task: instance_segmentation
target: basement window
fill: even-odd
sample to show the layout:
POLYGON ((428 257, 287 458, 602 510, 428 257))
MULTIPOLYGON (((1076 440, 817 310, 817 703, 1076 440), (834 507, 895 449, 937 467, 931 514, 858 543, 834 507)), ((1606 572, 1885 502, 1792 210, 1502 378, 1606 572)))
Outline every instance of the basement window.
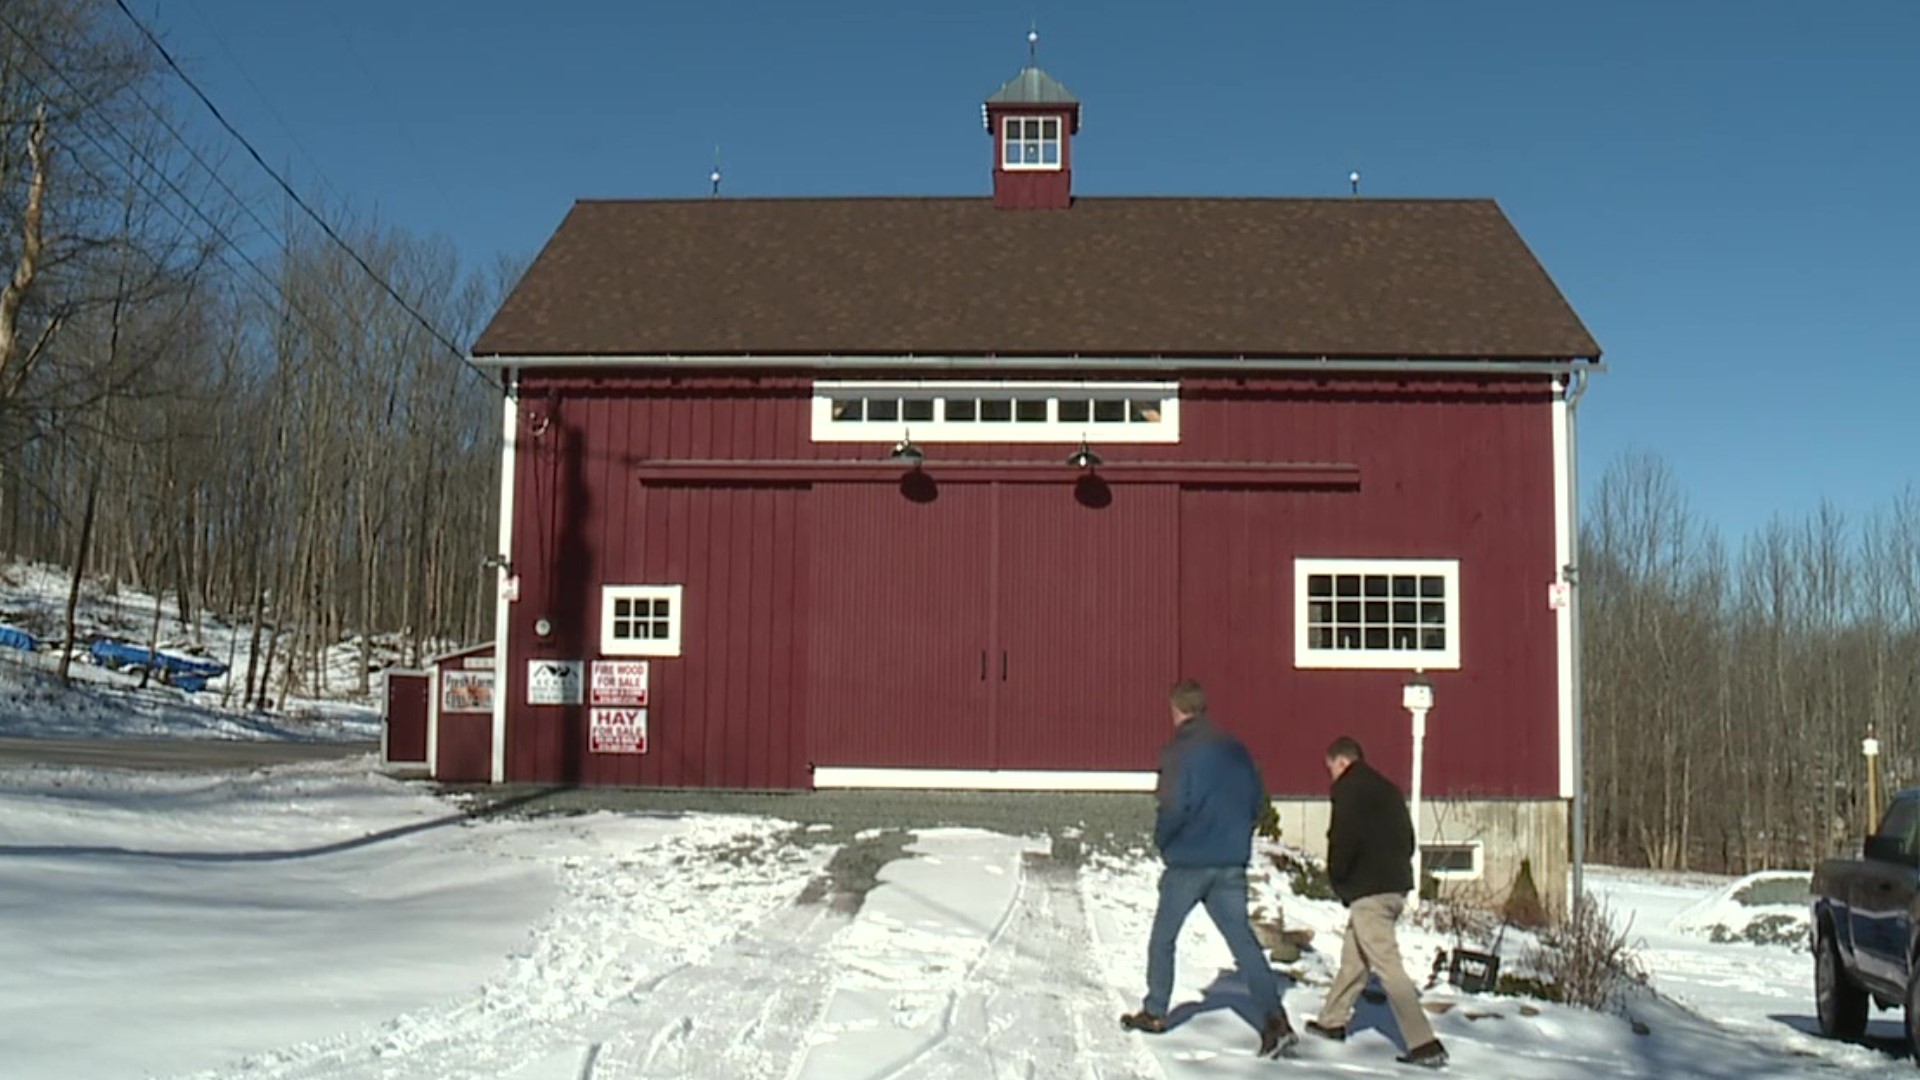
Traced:
POLYGON ((601 655, 672 657, 681 655, 681 628, 683 587, 679 585, 607 585, 602 588, 602 628, 600 648, 601 655))
POLYGON ((1061 121, 1059 117, 1006 117, 1003 122, 1003 166, 1010 170, 1057 170, 1061 168, 1061 121))
POLYGON ((1176 383, 1070 383, 998 381, 937 382, 914 381, 862 382, 821 380, 815 383, 812 435, 815 442, 871 442, 892 444, 908 437, 919 444, 951 442, 1056 443, 1177 443, 1179 439, 1179 403, 1176 383))
POLYGON ((1421 864, 1424 875, 1438 880, 1479 880, 1483 875, 1483 847, 1478 842, 1457 844, 1425 844, 1421 846, 1422 855, 1421 864))
POLYGON ((1371 560, 1299 559, 1295 563, 1296 667, 1336 669, 1457 669, 1459 665, 1460 609, 1458 560, 1375 559, 1371 560))

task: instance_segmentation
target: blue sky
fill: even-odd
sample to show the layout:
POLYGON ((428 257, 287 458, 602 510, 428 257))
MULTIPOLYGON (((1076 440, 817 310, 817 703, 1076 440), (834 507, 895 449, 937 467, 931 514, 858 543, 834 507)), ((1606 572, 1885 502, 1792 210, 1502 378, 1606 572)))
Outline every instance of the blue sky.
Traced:
MULTIPOLYGON (((703 195, 717 143, 729 195, 986 193, 991 155, 978 104, 1025 63, 1027 26, 1038 21, 1041 64, 1087 104, 1075 155, 1075 190, 1085 194, 1339 194, 1356 167, 1367 195, 1496 197, 1602 344, 1607 364, 1581 409, 1583 487, 1626 449, 1651 449, 1667 458, 1700 515, 1736 538, 1776 514, 1801 516, 1825 498, 1858 517, 1920 478, 1920 129, 1920 5, 1907 0, 1842 3, 1499 2, 975 3, 610 2, 145 0, 136 7, 155 21, 224 110, 303 189, 416 231, 446 235, 476 264, 503 252, 532 254, 576 197, 703 195)), ((226 172, 264 194, 259 175, 235 154, 226 172)))

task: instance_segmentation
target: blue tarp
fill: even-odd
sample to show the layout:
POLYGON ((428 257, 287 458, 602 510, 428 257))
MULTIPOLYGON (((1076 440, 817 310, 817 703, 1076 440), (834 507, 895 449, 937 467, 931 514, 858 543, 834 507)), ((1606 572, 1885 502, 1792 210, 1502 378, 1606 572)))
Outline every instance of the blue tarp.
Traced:
POLYGON ((189 691, 203 690, 208 679, 227 673, 227 666, 217 662, 173 655, 109 639, 97 639, 91 644, 90 653, 95 663, 111 669, 130 668, 147 668, 166 681, 189 691))
POLYGON ((28 632, 11 626, 0 625, 0 646, 8 647, 24 651, 37 651, 38 643, 34 636, 28 632))

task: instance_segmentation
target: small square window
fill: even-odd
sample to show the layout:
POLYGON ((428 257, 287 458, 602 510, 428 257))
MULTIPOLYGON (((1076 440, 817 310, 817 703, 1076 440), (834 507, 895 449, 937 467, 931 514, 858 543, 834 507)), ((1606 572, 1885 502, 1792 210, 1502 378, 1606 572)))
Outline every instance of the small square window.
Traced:
POLYGON ((1126 404, 1124 400, 1108 399, 1093 401, 1094 421, 1100 423, 1113 423, 1124 422, 1126 415, 1126 404))
POLYGON ((1091 416, 1091 405, 1087 399, 1075 398, 1063 398, 1058 400, 1058 411, 1059 419, 1063 422, 1087 422, 1091 416))
POLYGON ((610 656, 677 656, 681 654, 681 585, 609 585, 602 588, 602 608, 603 614, 600 654, 610 656))
POLYGON ((970 422, 976 420, 976 401, 971 398, 954 398, 950 397, 945 399, 945 419, 949 421, 957 421, 970 422))
POLYGON ((867 410, 866 417, 867 421, 891 422, 899 419, 899 399, 887 398, 869 398, 866 404, 867 410))
POLYGON ((933 421, 935 412, 934 401, 930 398, 910 398, 902 401, 902 415, 904 420, 912 422, 933 421))
POLYGON ((1021 399, 1016 402, 1016 419, 1021 422, 1046 422, 1048 402, 1043 399, 1021 399))
POLYGON ((1040 160, 1042 164, 1055 165, 1059 163, 1059 144, 1055 142, 1045 142, 1040 145, 1040 160))
POLYGON ((1016 140, 1009 139, 1005 144, 1005 162, 1010 165, 1021 163, 1021 144, 1016 140))
POLYGON ((1476 879, 1482 876, 1481 857, 1481 846, 1476 843, 1462 844, 1421 844, 1421 864, 1425 874, 1437 879, 1476 879))
POLYGON ((864 406, 864 400, 857 398, 839 398, 832 401, 832 419, 836 422, 859 422, 865 419, 864 406))
POLYGON ((979 403, 979 420, 986 422, 1007 422, 1012 420, 1013 412, 1013 403, 1011 399, 1003 398, 982 398, 979 403))

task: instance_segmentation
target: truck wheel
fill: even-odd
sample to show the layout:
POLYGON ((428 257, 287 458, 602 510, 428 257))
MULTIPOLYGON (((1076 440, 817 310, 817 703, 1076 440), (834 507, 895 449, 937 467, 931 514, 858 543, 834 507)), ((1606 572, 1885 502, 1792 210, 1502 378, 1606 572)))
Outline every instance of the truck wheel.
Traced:
MULTIPOLYGON (((1823 925, 1817 938, 1815 984, 1818 1021, 1822 1034, 1829 1038, 1856 1039, 1865 1033, 1868 1011, 1868 996, 1847 974, 1831 932, 1823 925)), ((1920 989, 1920 981, 1909 986, 1907 1005, 1907 1023, 1910 1033, 1920 1018, 1920 1008, 1916 1004, 1916 994, 1920 989)))

